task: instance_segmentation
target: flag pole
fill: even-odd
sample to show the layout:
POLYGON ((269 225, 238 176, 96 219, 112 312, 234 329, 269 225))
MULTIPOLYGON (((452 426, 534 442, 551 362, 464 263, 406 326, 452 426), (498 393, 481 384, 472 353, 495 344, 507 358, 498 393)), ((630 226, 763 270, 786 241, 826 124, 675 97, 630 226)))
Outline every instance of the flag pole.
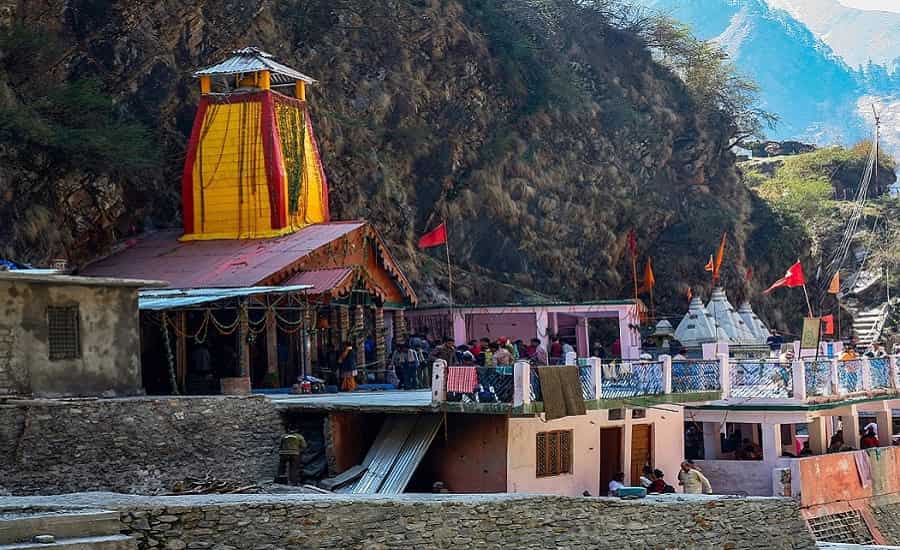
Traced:
POLYGON ((803 285, 804 294, 808 308, 809 316, 810 318, 814 317, 809 297, 806 286, 805 282, 803 285))
POLYGON ((454 305, 453 286, 452 270, 449 246, 449 230, 445 219, 441 221, 444 223, 446 241, 445 244, 446 258, 448 269, 448 284, 450 304, 451 322, 453 317, 453 309, 454 305))
POLYGON ((635 304, 638 311, 638 322, 640 325, 640 313, 638 303, 638 282, 636 272, 636 254, 634 250, 632 250, 632 266, 633 276, 634 296, 635 304))

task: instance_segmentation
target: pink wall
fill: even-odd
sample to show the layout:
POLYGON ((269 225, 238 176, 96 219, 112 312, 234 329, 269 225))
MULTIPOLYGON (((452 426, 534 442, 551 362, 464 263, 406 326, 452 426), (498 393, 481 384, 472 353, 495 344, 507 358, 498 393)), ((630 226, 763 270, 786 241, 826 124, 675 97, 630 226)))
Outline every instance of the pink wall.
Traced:
POLYGON ((838 453, 798 459, 801 491, 801 506, 806 507, 817 506, 842 501, 850 501, 900 492, 900 447, 882 447, 868 451, 873 480, 872 485, 864 488, 859 478, 853 452, 838 453))
POLYGON ((512 340, 521 339, 526 342, 537 336, 537 326, 535 312, 527 313, 465 314, 466 319, 467 335, 470 340, 485 337, 495 340, 500 337, 506 337, 512 340))
MULTIPOLYGON (((631 469, 631 425, 652 423, 652 444, 653 466, 664 471, 666 480, 673 486, 677 486, 677 472, 683 457, 683 408, 671 404, 672 411, 657 409, 646 409, 646 419, 631 419, 631 411, 627 411, 626 420, 608 421, 608 410, 590 410, 587 415, 568 417, 547 422, 539 418, 511 418, 509 422, 507 482, 509 492, 526 493, 537 493, 579 496, 585 491, 595 496, 606 496, 608 480, 600 480, 600 429, 610 427, 623 427, 623 470, 627 476, 631 469), (537 432, 567 429, 574 430, 573 449, 573 473, 557 476, 536 478, 536 457, 535 440, 537 432)), ((625 479, 627 483, 637 484, 638 480, 625 479)))

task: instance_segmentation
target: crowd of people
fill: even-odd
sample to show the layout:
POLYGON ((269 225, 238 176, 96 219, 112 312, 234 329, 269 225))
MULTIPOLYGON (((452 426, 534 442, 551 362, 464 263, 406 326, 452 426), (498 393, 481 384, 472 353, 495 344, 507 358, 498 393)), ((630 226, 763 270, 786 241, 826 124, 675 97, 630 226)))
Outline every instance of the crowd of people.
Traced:
MULTIPOLYGON (((712 488, 710 482, 692 460, 682 461, 678 476, 678 482, 685 494, 712 494, 712 488)), ((649 465, 645 465, 639 480, 640 486, 647 490, 647 494, 661 494, 676 493, 675 488, 666 482, 664 472, 649 465)), ((626 488, 624 472, 618 472, 608 484, 608 496, 622 496, 621 489, 626 488)))

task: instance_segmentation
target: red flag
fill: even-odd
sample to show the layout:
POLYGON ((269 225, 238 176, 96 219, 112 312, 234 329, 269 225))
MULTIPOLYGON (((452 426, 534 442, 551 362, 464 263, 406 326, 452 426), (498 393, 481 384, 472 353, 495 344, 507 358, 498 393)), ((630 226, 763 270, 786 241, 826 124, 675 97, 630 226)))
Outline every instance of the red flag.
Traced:
POLYGON ((632 228, 629 233, 628 238, 628 246, 632 256, 636 256, 637 246, 636 241, 636 237, 634 229, 632 228))
POLYGON ((721 266, 723 261, 727 237, 727 232, 723 232, 721 239, 720 245, 717 251, 715 261, 713 273, 713 278, 715 282, 719 280, 721 266))
POLYGON ((796 287, 805 285, 806 281, 802 266, 799 260, 788 269, 784 277, 772 284, 764 293, 767 294, 776 288, 783 287, 796 287))
POLYGON ((750 268, 747 268, 745 280, 748 282, 752 281, 753 275, 753 271, 752 267, 748 267, 750 268))
POLYGON ((418 247, 422 249, 438 246, 447 243, 447 237, 446 226, 443 222, 431 231, 421 237, 418 243, 418 247))
POLYGON ((693 297, 692 289, 689 285, 689 287, 687 287, 687 300, 689 303, 691 302, 693 297))
POLYGON ((828 293, 836 295, 840 293, 841 286, 840 277, 840 273, 838 270, 833 277, 829 285, 828 293))
POLYGON ((824 324, 824 334, 829 335, 834 335, 834 315, 830 314, 822 317, 821 319, 824 324))
POLYGON ((709 272, 714 272, 715 269, 713 257, 714 256, 710 255, 709 260, 704 269, 709 272))

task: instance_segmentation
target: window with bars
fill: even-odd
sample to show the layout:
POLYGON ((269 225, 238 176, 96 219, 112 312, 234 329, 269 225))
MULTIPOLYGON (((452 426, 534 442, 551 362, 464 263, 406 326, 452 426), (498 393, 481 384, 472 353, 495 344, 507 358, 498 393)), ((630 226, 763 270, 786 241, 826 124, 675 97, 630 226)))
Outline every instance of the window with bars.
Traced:
POLYGON ((558 430, 556 431, 540 432, 536 434, 536 477, 554 476, 572 472, 573 440, 573 430, 558 430))
POLYGON ((80 335, 79 324, 80 320, 79 307, 75 305, 62 307, 54 306, 47 306, 47 313, 49 354, 49 360, 57 360, 74 359, 81 356, 80 335))

